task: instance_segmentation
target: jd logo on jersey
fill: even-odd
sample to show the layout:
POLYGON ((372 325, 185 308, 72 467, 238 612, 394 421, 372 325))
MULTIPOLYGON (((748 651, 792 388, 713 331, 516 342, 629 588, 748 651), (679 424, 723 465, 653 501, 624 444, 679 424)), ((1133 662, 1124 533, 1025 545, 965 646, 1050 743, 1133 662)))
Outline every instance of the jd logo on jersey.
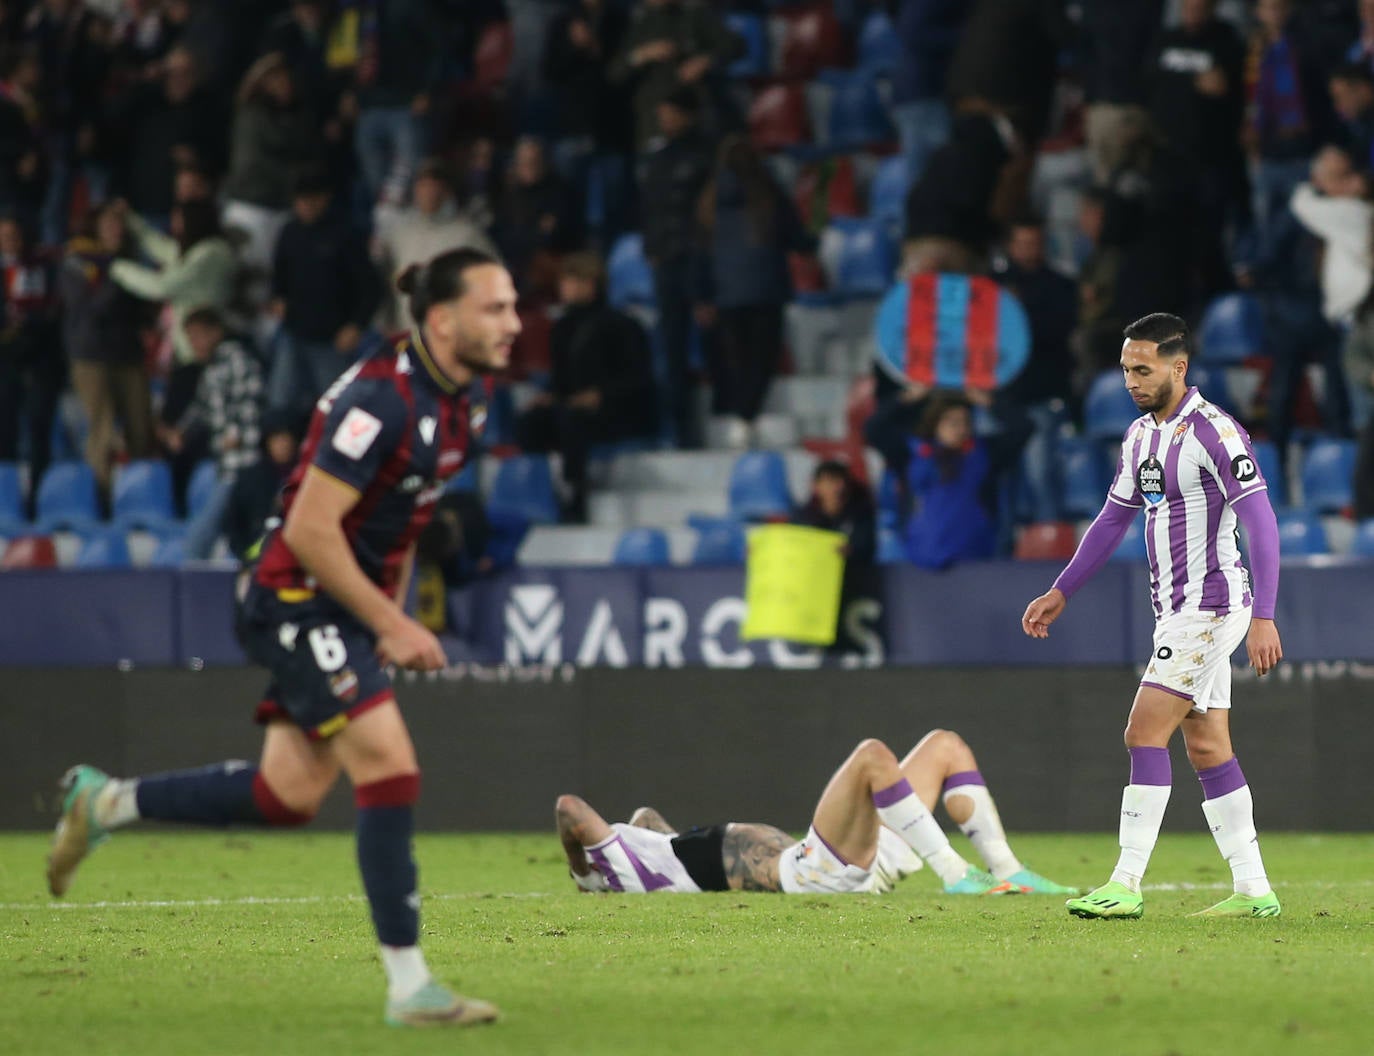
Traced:
POLYGON ((1136 475, 1137 488, 1145 499, 1152 504, 1160 502, 1164 496, 1164 470, 1162 465, 1156 457, 1152 455, 1139 465, 1136 475))
POLYGON ((1236 455, 1231 464, 1231 471, 1236 480, 1241 483, 1246 483, 1256 478, 1258 471, 1253 459, 1246 454, 1236 455))

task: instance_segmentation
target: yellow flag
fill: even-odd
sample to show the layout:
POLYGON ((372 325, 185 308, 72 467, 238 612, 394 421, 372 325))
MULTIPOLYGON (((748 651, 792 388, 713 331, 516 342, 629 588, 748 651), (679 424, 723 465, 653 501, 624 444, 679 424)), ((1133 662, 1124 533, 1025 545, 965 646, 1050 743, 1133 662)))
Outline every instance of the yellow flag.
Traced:
POLYGON ((758 527, 749 531, 745 598, 747 613, 741 635, 744 640, 779 639, 811 645, 829 645, 835 642, 845 560, 842 551, 847 540, 844 534, 802 526, 777 524, 758 527))

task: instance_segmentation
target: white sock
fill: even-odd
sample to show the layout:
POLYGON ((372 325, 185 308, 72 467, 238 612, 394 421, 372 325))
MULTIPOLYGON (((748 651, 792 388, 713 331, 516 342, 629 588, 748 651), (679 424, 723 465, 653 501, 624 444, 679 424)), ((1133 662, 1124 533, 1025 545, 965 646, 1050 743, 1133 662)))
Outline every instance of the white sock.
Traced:
POLYGON ((1218 798, 1203 801, 1202 808, 1218 849, 1232 870, 1234 889, 1237 893, 1257 897, 1270 893, 1272 889, 1265 872, 1253 819, 1253 799, 1247 784, 1218 798))
POLYGON ((1130 784, 1125 787, 1122 799, 1119 843, 1122 851, 1110 879, 1124 885, 1134 892, 1138 892, 1158 836, 1171 791, 1170 785, 1144 785, 1130 784))
POLYGON ((969 868, 969 863, 953 850, 944 832, 926 807, 911 790, 908 782, 904 778, 895 785, 874 794, 875 808, 882 822, 899 836, 932 868, 945 884, 955 883, 963 877, 969 868))
POLYGON ((964 796, 973 802, 973 811, 965 822, 958 823, 961 831, 972 843, 992 874, 1000 880, 1005 880, 1022 869, 1022 865, 1010 849, 996 806, 986 785, 966 784, 947 789, 942 796, 947 812, 951 797, 964 796))
POLYGON ((106 829, 120 828, 140 819, 136 797, 138 783, 137 779, 111 779, 96 798, 92 808, 96 821, 106 829))
POLYGON ((388 980, 388 999, 392 1001, 405 1000, 421 989, 432 979, 419 946, 397 947, 380 945, 381 957, 388 980))

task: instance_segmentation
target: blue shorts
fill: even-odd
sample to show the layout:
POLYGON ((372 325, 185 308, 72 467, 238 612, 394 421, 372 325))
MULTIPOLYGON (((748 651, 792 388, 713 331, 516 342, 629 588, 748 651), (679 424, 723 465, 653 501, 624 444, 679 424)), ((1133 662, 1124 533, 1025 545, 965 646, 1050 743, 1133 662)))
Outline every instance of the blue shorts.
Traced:
POLYGON ((376 636, 349 612, 319 592, 275 591, 252 582, 237 609, 237 637, 250 659, 269 669, 273 678, 256 710, 256 721, 263 725, 275 721, 293 721, 312 739, 324 739, 337 733, 353 718, 375 706, 394 700, 392 681, 375 654, 376 636))

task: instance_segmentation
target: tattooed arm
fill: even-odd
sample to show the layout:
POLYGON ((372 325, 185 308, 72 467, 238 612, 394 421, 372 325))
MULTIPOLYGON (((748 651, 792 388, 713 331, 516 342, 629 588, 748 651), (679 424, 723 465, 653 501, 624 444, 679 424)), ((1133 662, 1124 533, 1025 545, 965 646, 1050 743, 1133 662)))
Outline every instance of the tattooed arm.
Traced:
POLYGON ((732 823, 727 828, 721 847, 725 873, 731 890, 780 892, 778 860, 785 849, 795 844, 796 840, 773 826, 750 823, 732 823))

